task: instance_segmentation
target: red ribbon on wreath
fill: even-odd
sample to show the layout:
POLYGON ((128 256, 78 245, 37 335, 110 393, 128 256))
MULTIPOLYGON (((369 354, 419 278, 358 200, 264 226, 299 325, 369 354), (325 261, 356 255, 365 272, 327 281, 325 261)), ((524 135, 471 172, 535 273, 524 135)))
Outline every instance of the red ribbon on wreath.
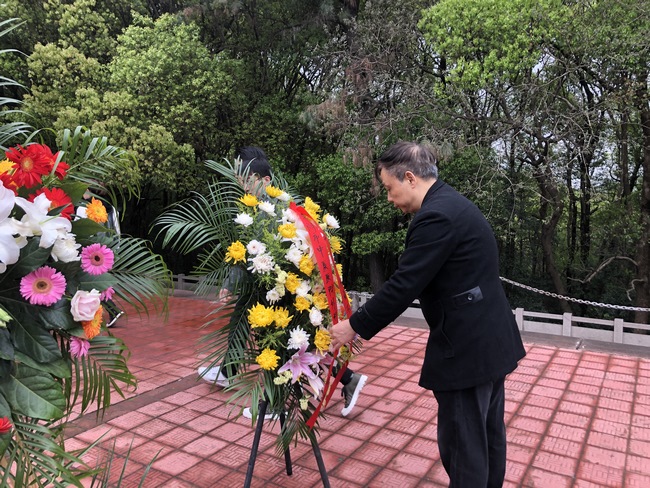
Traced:
MULTIPOLYGON (((337 290, 341 295, 345 318, 350 317, 352 312, 341 278, 335 263, 328 237, 320 226, 304 208, 291 202, 289 208, 297 214, 310 237, 315 260, 322 279, 330 313, 333 325, 339 322, 339 309, 337 301, 337 290)), ((320 413, 328 404, 334 391, 347 367, 348 361, 343 363, 334 379, 332 381, 332 372, 339 351, 335 351, 328 372, 323 389, 324 394, 312 415, 306 423, 309 427, 313 428, 320 413)))

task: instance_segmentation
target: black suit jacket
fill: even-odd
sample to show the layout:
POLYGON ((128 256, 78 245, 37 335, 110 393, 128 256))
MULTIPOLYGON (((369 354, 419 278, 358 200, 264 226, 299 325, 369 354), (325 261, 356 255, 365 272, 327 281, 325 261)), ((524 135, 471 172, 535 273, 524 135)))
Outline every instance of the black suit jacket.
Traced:
POLYGON ((441 180, 437 180, 426 194, 421 208, 415 215, 408 229, 405 250, 401 256, 397 270, 377 293, 353 314, 350 320, 351 326, 363 339, 370 339, 407 309, 415 299, 419 298, 423 314, 430 328, 430 332, 419 384, 424 388, 441 391, 467 388, 498 379, 513 371, 525 353, 519 332, 500 280, 497 244, 491 227, 479 209, 470 201, 441 180))

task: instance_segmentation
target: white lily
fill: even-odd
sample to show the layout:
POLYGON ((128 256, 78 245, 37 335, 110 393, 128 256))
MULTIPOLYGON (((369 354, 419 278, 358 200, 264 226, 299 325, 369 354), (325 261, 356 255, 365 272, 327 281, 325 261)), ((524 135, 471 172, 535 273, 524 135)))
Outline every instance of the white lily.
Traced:
POLYGON ((51 201, 43 193, 35 198, 34 202, 30 202, 25 199, 20 197, 16 197, 15 202, 26 212, 21 220, 22 228, 21 234, 26 235, 41 236, 39 247, 48 248, 54 244, 58 237, 64 237, 71 231, 72 225, 70 221, 63 217, 51 216, 47 215, 51 205, 51 201))

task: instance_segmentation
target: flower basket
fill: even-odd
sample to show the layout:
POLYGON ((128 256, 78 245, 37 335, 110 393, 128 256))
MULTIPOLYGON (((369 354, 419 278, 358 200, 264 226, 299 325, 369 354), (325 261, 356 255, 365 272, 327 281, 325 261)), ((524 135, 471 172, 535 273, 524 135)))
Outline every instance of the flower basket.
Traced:
POLYGON ((122 340, 109 333, 105 326, 106 308, 111 307, 114 296, 142 311, 152 297, 166 297, 166 284, 172 281, 164 262, 142 241, 119 235, 107 227, 107 207, 95 197, 85 207, 85 217, 80 217, 77 212, 91 183, 96 191, 102 188, 101 183, 88 177, 88 166, 92 164, 92 174, 100 174, 121 164, 130 164, 122 152, 79 128, 74 133, 66 131, 63 142, 67 150, 54 153, 44 144, 17 146, 6 151, 6 159, 0 162, 0 464, 0 486, 82 486, 80 479, 92 475, 92 470, 73 454, 66 452, 62 433, 73 406, 80 406, 80 414, 95 406, 98 416, 110 405, 111 389, 123 396, 122 388, 135 388, 136 382, 127 365, 128 350, 122 340))
POLYGON ((286 418, 278 440, 279 453, 299 437, 310 438, 315 435, 319 418, 351 356, 350 347, 333 354, 330 350, 329 326, 350 314, 350 301, 342 285, 341 266, 335 263, 334 256, 341 251, 341 241, 336 235, 339 225, 335 217, 325 212, 308 196, 300 206, 298 197, 292 197, 283 181, 276 176, 272 185, 259 187, 247 194, 243 191, 238 167, 207 162, 222 178, 211 183, 206 195, 197 195, 170 208, 158 221, 165 236, 164 244, 185 252, 203 249, 195 273, 204 275, 203 292, 214 293, 214 288, 228 290, 229 298, 216 305, 214 321, 226 314, 229 318, 227 326, 205 337, 202 349, 207 355, 205 362, 213 366, 220 366, 228 372, 230 400, 235 409, 250 406, 255 423, 259 401, 265 398, 272 413, 285 412, 286 418))

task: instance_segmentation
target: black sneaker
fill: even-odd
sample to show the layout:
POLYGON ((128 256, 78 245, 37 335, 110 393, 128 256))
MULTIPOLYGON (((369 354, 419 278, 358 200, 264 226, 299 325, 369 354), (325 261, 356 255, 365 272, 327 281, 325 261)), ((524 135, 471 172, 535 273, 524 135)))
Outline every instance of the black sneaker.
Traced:
POLYGON ((368 379, 366 375, 362 375, 357 373, 353 373, 352 378, 349 383, 348 383, 342 387, 342 395, 345 401, 345 405, 341 412, 341 416, 347 416, 352 410, 356 404, 359 395, 365 384, 368 379))

